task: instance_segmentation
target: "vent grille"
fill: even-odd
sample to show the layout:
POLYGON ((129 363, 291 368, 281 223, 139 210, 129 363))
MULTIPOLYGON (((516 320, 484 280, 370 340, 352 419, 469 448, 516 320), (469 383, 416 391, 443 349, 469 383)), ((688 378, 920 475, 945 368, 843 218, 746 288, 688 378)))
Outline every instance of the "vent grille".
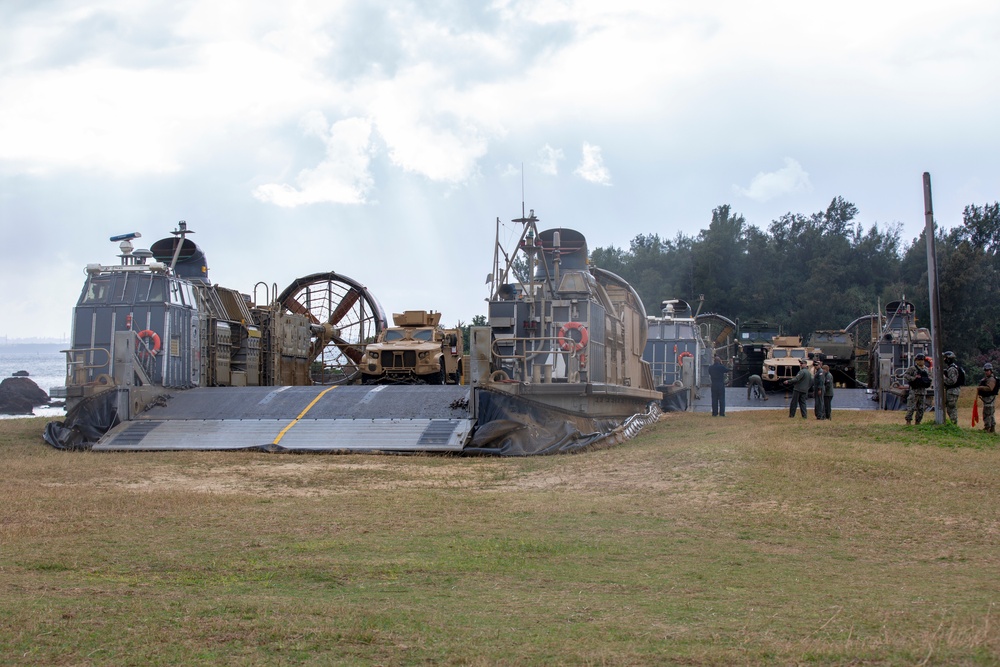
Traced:
POLYGON ((383 351, 381 354, 381 364, 384 369, 399 368, 407 368, 411 369, 416 367, 416 351, 383 351))

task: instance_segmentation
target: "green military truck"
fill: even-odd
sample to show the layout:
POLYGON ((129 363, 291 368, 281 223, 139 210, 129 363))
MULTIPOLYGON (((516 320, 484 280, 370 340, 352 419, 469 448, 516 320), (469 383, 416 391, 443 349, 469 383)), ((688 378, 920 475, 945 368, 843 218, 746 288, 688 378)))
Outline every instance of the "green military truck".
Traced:
POLYGON ((855 387, 860 386, 856 379, 856 349, 855 340, 851 333, 845 330, 817 330, 810 335, 809 344, 816 350, 818 358, 828 365, 836 383, 846 387, 855 387))

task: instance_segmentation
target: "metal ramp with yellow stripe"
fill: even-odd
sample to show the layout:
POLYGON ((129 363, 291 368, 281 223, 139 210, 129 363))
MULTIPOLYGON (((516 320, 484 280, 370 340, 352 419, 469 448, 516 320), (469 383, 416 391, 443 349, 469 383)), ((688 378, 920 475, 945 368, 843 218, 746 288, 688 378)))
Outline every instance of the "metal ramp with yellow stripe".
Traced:
POLYGON ((445 452, 462 450, 470 436, 474 422, 469 413, 469 386, 380 386, 336 385, 308 387, 249 387, 201 388, 182 391, 167 400, 165 405, 154 407, 113 428, 92 447, 96 451, 221 450, 257 449, 268 451, 314 452, 445 452))

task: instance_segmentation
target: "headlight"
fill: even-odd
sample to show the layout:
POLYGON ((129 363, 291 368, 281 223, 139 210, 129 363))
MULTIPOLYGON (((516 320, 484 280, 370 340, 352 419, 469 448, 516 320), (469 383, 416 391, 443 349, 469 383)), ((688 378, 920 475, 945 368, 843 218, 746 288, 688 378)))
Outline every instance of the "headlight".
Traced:
POLYGON ((421 360, 426 359, 429 353, 428 351, 420 351, 418 355, 421 360))
POLYGON ((368 351, 368 356, 373 359, 377 359, 379 355, 380 354, 376 351, 368 351))

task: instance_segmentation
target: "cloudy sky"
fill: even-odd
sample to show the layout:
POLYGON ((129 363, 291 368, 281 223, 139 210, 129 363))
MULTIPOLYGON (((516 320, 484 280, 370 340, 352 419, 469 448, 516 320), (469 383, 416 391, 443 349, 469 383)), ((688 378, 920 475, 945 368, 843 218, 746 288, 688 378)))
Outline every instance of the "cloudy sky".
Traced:
POLYGON ((857 204, 863 224, 900 224, 907 242, 923 228, 922 172, 933 175, 935 217, 945 228, 959 223, 964 205, 990 203, 1000 198, 1000 134, 997 130, 1000 4, 983 0, 824 3, 724 0, 703 3, 638 0, 437 0, 134 1, 4 0, 0 8, 0 339, 66 335, 87 262, 115 263, 112 235, 139 230, 145 248, 186 220, 207 255, 211 281, 248 292, 260 281, 283 288, 298 276, 333 270, 366 284, 387 311, 438 309, 448 324, 484 313, 497 217, 507 238, 523 202, 541 218, 540 227, 571 227, 585 233, 591 247, 628 245, 637 234, 693 235, 709 224, 712 208, 726 203, 761 229, 786 212, 822 211, 836 195, 857 204))

